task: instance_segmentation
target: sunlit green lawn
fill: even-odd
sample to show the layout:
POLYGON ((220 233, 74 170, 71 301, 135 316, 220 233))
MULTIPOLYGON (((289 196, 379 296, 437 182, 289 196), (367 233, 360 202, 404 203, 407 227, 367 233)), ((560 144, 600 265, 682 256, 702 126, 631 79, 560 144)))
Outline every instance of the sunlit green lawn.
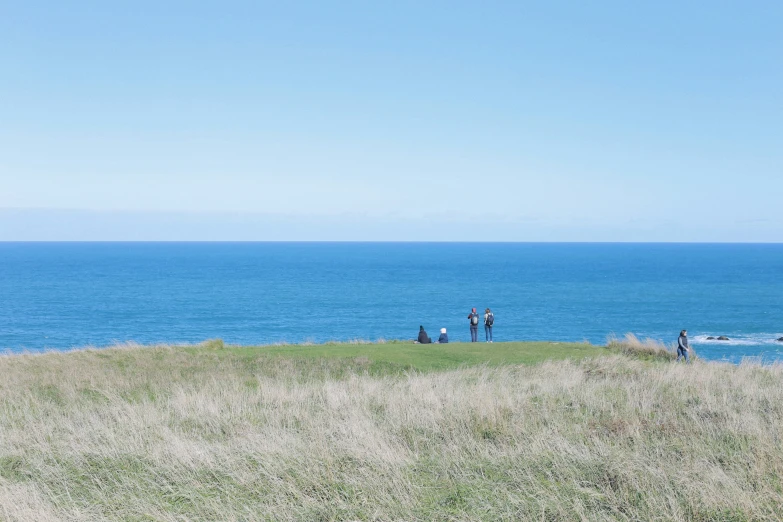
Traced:
MULTIPOLYGON (((352 359, 357 358, 365 358, 375 365, 407 368, 425 371, 450 369, 465 366, 485 365, 495 366, 507 364, 533 364, 548 360, 581 359, 606 353, 606 348, 583 343, 524 342, 484 343, 458 343, 422 345, 411 343, 394 343, 381 344, 348 344, 290 345, 247 347, 225 346, 216 352, 228 357, 256 358, 262 357, 352 359)), ((186 349, 195 355, 204 350, 211 351, 208 344, 186 349)))

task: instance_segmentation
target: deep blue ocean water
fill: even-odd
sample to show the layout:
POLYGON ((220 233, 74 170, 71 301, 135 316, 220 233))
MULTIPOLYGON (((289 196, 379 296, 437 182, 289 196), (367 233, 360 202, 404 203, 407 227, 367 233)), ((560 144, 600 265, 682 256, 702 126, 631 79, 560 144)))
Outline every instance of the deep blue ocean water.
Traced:
POLYGON ((689 244, 290 243, 0 243, 0 349, 13 351, 102 346, 118 342, 198 342, 212 337, 243 344, 414 337, 422 324, 433 338, 445 326, 452 340, 469 340, 467 316, 471 307, 492 308, 496 317, 495 340, 605 341, 608 335, 630 332, 672 343, 682 328, 688 329, 697 353, 704 358, 737 361, 748 355, 771 361, 783 357, 783 344, 774 340, 783 335, 783 245, 689 244), (706 336, 730 336, 730 342, 706 342, 706 336))

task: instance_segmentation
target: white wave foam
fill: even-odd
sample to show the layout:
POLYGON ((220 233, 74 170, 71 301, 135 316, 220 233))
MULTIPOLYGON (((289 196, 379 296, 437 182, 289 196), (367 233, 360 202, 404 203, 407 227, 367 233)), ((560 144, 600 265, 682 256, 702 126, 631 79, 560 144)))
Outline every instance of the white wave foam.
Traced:
POLYGON ((776 345, 783 348, 783 342, 777 341, 777 339, 783 337, 782 333, 772 334, 760 333, 758 334, 738 334, 734 335, 728 334, 698 335, 690 338, 690 342, 695 345, 702 345, 706 344, 713 345, 740 346, 759 345, 776 345), (716 340, 719 335, 724 335, 730 339, 727 341, 716 340), (715 337, 715 339, 706 339, 709 337, 715 337))

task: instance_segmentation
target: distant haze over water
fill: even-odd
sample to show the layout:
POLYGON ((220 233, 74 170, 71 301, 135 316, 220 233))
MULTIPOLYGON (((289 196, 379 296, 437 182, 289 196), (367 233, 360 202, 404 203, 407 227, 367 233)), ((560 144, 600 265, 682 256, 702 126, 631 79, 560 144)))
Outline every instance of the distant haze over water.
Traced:
POLYGON ((432 336, 444 326, 453 341, 469 340, 467 315, 471 307, 492 309, 496 315, 495 340, 605 341, 608 334, 624 335, 627 331, 672 343, 681 329, 687 327, 698 356, 736 361, 747 355, 773 361, 783 356, 783 344, 774 340, 783 335, 783 244, 606 244, 500 243, 0 243, 0 348, 14 351, 70 348, 124 342, 195 342, 218 337, 230 343, 252 344, 359 339, 413 339, 422 324, 432 336), (728 336, 731 341, 707 341, 707 336, 728 336))

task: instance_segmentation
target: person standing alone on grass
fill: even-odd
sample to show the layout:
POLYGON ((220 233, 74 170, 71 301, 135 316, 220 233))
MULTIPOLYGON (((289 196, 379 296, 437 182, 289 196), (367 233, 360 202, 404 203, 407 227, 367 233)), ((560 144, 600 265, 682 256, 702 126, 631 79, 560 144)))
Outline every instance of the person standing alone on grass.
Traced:
POLYGON ((684 357, 686 363, 690 362, 688 354, 689 350, 689 346, 687 336, 687 330, 682 330, 678 339, 677 357, 676 362, 679 362, 680 358, 684 357))
POLYGON ((484 318, 485 340, 489 343, 493 343, 493 338, 492 331, 494 323, 494 316, 490 309, 491 308, 486 308, 484 318))
POLYGON ((471 342, 477 342, 478 333, 478 328, 479 316, 476 311, 476 308, 472 308, 472 312, 470 313, 468 317, 470 324, 471 342))

